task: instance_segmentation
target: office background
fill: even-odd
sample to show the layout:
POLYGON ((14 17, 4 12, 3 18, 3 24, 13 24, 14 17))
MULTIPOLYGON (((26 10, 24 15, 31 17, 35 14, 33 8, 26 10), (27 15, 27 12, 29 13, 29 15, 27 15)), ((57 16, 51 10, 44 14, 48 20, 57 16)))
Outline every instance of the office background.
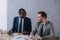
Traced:
POLYGON ((45 11, 48 15, 47 21, 48 20, 49 20, 53 22, 55 27, 55 32, 57 36, 60 36, 60 0, 7 0, 7 29, 10 30, 12 28, 13 20, 14 17, 18 16, 18 11, 20 8, 24 8, 26 10, 27 14, 28 17, 31 18, 32 22, 32 30, 33 30, 36 24, 37 19, 36 21, 38 11, 45 11))
POLYGON ((0 33, 2 29, 5 30, 7 30, 7 0, 0 0, 0 33))

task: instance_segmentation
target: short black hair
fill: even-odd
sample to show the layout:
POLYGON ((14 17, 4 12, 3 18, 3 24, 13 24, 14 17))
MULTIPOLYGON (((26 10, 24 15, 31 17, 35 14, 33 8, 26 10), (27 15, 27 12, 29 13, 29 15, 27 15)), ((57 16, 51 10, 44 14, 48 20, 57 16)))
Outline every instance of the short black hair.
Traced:
POLYGON ((42 15, 43 18, 44 16, 46 20, 47 17, 47 14, 43 11, 41 11, 37 13, 42 15))
POLYGON ((22 8, 19 9, 19 14, 21 14, 21 11, 22 9, 25 13, 26 15, 26 10, 22 8))

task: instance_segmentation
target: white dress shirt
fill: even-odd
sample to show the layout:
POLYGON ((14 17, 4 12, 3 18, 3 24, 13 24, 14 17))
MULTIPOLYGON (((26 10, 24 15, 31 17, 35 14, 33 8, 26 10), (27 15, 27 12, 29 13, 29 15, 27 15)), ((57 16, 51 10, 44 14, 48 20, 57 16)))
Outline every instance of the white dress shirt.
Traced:
MULTIPOLYGON (((21 18, 19 16, 19 22, 18 27, 18 31, 19 33, 20 22, 21 18)), ((23 32, 23 29, 24 19, 22 19, 22 31, 20 32, 23 32)))

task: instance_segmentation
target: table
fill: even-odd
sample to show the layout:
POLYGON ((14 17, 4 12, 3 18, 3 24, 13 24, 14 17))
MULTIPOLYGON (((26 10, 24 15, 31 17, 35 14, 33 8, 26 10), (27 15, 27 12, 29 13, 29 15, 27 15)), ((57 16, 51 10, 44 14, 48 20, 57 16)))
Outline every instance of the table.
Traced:
POLYGON ((43 37, 43 40, 59 40, 59 37, 53 36, 55 37, 43 37))
MULTIPOLYGON (((0 40, 10 40, 15 36, 11 36, 7 34, 1 34, 0 36, 0 40)), ((54 36, 56 37, 43 37, 43 40, 58 40, 60 38, 58 37, 54 36)), ((25 38, 25 36, 28 37, 27 35, 23 35, 25 38)), ((22 36, 21 34, 20 36, 22 36)), ((32 39, 31 38, 31 40, 32 40, 32 39)), ((35 39, 34 38, 34 40, 35 40, 35 39)))
POLYGON ((16 35, 14 33, 14 35, 2 34, 0 36, 0 40, 17 40, 22 39, 20 40, 25 40, 29 39, 28 36, 29 35, 24 35, 20 34, 16 35))
POLYGON ((9 40, 13 37, 8 35, 8 34, 0 34, 0 40, 9 40))

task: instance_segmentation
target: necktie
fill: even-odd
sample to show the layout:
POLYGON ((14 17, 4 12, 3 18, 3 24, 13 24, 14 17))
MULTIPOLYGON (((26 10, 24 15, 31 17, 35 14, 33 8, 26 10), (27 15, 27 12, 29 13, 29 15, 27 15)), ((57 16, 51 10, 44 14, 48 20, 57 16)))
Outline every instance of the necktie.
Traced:
POLYGON ((21 18, 20 23, 19 31, 21 34, 22 30, 22 20, 21 18))
POLYGON ((43 37, 43 23, 40 31, 40 36, 43 37))

